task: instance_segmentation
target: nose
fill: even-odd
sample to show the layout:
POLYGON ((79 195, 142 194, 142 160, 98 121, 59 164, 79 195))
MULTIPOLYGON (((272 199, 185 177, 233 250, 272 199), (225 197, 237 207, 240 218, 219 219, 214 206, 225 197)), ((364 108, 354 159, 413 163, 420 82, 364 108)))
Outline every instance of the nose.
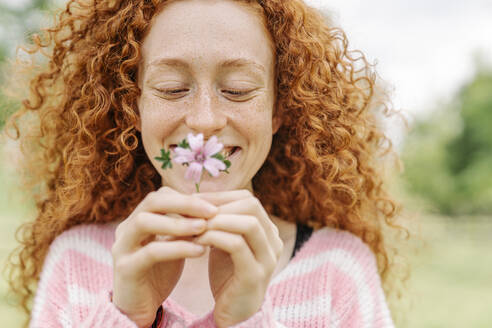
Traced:
POLYGON ((227 118, 223 113, 219 107, 216 96, 211 89, 203 89, 198 92, 186 115, 185 122, 189 129, 195 133, 203 133, 206 138, 217 133, 226 126, 227 118))

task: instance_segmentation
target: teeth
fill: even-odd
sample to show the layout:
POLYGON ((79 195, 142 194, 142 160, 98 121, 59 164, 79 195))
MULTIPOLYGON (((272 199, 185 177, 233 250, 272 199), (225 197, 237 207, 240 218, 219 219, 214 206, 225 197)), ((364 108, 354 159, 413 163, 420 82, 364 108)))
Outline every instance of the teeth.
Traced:
POLYGON ((238 148, 236 147, 228 147, 224 149, 226 157, 227 158, 233 154, 233 152, 238 148))
POLYGON ((232 154, 233 148, 229 148, 231 147, 225 149, 225 156, 228 157, 232 154))

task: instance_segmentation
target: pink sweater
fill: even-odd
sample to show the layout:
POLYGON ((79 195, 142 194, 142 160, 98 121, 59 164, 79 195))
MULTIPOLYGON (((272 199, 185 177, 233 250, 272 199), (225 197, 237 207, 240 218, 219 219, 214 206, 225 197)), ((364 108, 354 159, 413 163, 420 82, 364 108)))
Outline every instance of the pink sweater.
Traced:
MULTIPOLYGON (((313 327, 347 328, 382 327, 395 327, 386 303, 373 253, 359 238, 347 232, 324 228, 315 231, 285 268, 271 281, 260 310, 247 320, 233 326, 234 328, 313 327)), ((74 227, 58 236, 51 245, 43 268, 34 302, 30 327, 40 328, 61 327, 85 327, 89 328, 110 327, 136 328, 137 326, 116 308, 110 301, 113 277, 111 247, 114 241, 115 224, 87 224, 74 227)), ((197 317, 169 297, 163 304, 164 315, 160 328, 202 328, 215 327, 212 310, 204 317, 197 317)))

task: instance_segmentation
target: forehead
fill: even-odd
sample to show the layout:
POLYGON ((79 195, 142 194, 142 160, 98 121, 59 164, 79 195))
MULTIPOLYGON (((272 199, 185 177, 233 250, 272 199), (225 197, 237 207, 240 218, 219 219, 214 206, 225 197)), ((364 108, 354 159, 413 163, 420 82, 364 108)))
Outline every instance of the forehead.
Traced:
MULTIPOLYGON (((253 10, 235 1, 229 0, 178 0, 166 5, 154 19, 150 29, 143 41, 142 50, 145 66, 158 63, 164 63, 162 58, 181 59, 185 62, 196 63, 214 61, 224 63, 229 65, 250 63, 258 67, 263 66, 267 71, 273 63, 273 54, 270 37, 263 23, 262 17, 253 10)), ((174 60, 174 64, 184 64, 174 60)))

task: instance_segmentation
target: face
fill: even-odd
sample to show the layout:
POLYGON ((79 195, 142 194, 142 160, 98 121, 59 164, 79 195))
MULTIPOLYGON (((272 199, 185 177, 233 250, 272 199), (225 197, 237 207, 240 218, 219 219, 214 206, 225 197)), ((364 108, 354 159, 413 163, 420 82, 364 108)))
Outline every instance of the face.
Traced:
POLYGON ((246 188, 251 190, 251 180, 264 162, 270 150, 273 135, 281 123, 272 117, 275 98, 274 89, 274 58, 269 36, 260 17, 250 9, 230 0, 180 0, 168 4, 156 17, 142 44, 142 61, 139 68, 138 82, 142 93, 138 101, 140 117, 140 129, 146 154, 161 175, 163 184, 184 193, 195 192, 194 182, 183 177, 187 167, 173 163, 173 169, 161 170, 161 163, 153 159, 160 154, 160 149, 177 145, 190 133, 203 133, 205 140, 214 134, 226 147, 241 147, 228 159, 232 162, 228 174, 223 172, 215 178, 203 172, 199 191, 220 191, 246 188))

